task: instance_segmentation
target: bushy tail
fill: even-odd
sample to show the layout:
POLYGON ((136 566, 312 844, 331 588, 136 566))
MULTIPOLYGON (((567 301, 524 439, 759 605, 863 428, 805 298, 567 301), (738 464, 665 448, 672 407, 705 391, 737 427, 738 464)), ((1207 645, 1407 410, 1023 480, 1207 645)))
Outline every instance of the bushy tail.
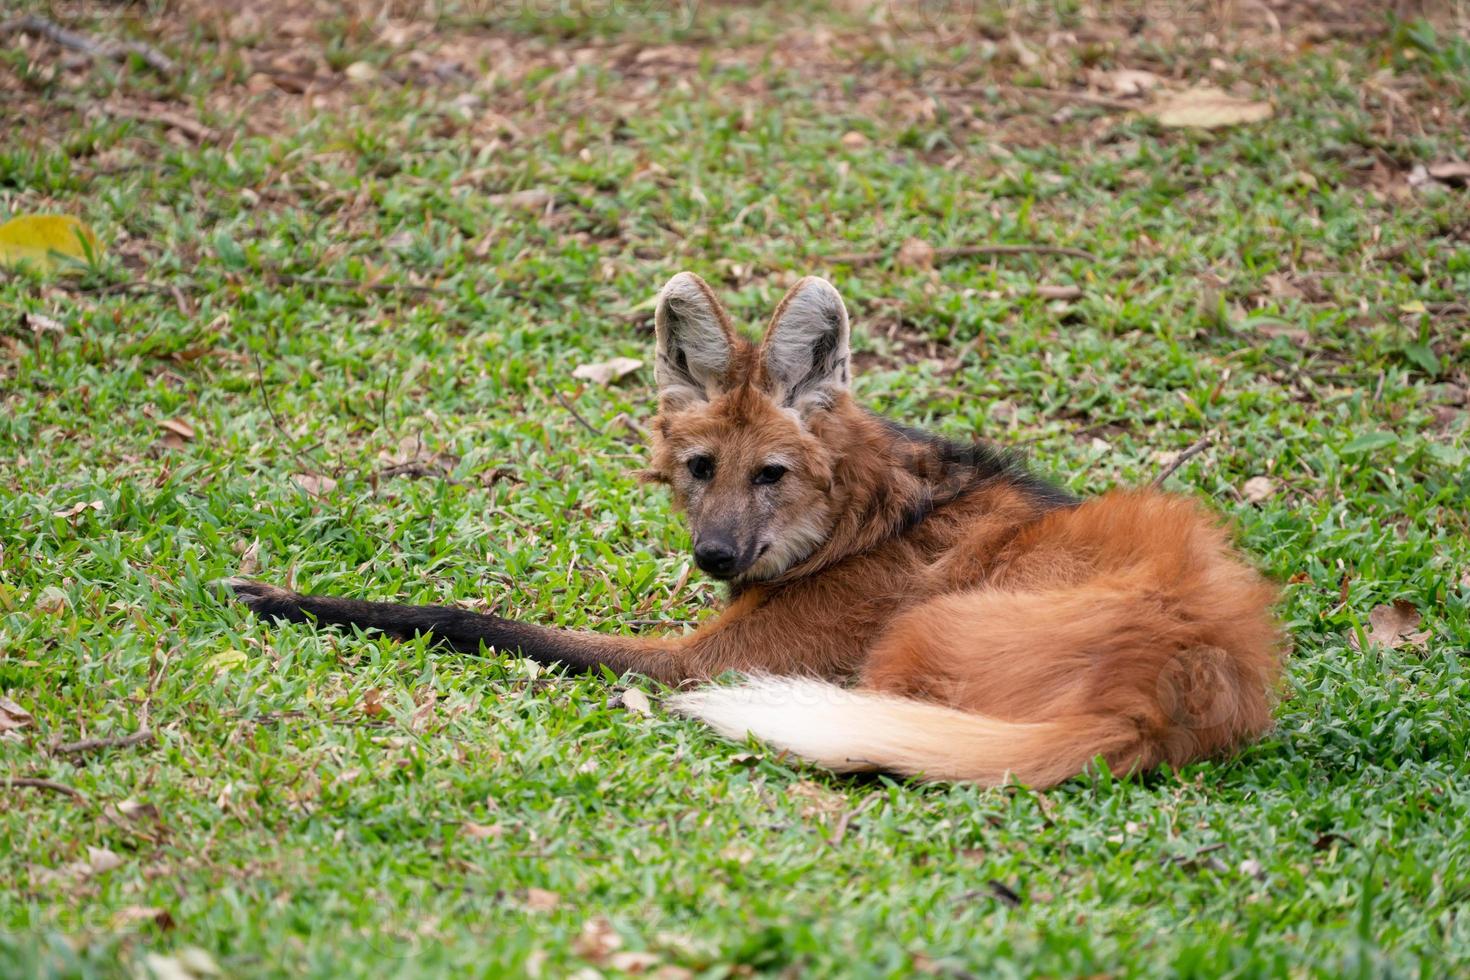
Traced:
POLYGON ((1081 773, 1096 756, 1103 755, 1115 771, 1150 762, 1138 727, 1117 716, 1088 715, 1037 723, 1013 723, 869 690, 847 689, 812 678, 755 676, 735 686, 708 687, 677 695, 668 702, 674 711, 702 720, 725 736, 739 741, 749 735, 838 772, 879 770, 932 780, 965 780, 994 786, 1013 780, 1041 789, 1081 773))

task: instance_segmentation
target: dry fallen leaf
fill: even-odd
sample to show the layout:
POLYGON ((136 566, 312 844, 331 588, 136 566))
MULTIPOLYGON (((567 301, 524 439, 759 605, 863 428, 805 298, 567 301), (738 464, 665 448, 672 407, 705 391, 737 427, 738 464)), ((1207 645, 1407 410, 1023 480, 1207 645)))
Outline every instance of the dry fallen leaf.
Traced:
POLYGON ((196 436, 196 431, 190 424, 182 419, 174 418, 170 419, 161 419, 157 421, 157 425, 184 440, 194 440, 196 436))
POLYGON ((154 840, 162 829, 162 821, 160 811, 156 805, 132 799, 127 799, 120 802, 106 804, 103 809, 103 816, 115 825, 125 828, 154 840))
POLYGON ((117 803, 114 808, 110 803, 107 808, 114 809, 117 815, 131 821, 144 820, 151 820, 156 821, 160 819, 160 813, 156 805, 129 798, 117 803))
POLYGON ((413 731, 420 732, 426 730, 435 715, 437 699, 437 692, 432 689, 429 689, 411 717, 410 727, 413 731))
POLYGON ((101 873, 115 869, 123 864, 123 858, 117 854, 107 849, 87 846, 88 858, 87 863, 92 874, 101 873))
POLYGON ((15 702, 6 697, 0 696, 0 732, 11 730, 29 725, 33 720, 32 714, 15 702))
POLYGON ((1426 169, 1428 176, 1437 181, 1453 185, 1463 185, 1470 181, 1470 163, 1459 161, 1447 160, 1429 164, 1426 169))
POLYGON ((121 856, 105 848, 99 848, 88 845, 86 858, 73 861, 54 869, 43 869, 37 876, 38 882, 58 881, 67 879, 81 881, 121 866, 124 862, 121 856))
POLYGON ((621 706, 628 710, 641 715, 651 715, 651 707, 648 697, 640 690, 631 688, 622 692, 620 700, 621 706))
POLYGON ((1115 95, 1129 97, 1142 95, 1158 87, 1162 80, 1158 75, 1147 71, 1131 69, 1120 69, 1109 72, 1098 72, 1095 79, 1098 83, 1104 83, 1115 95))
POLYGON ((921 951, 911 951, 909 955, 909 964, 915 973, 927 976, 938 975, 944 972, 943 967, 929 956, 921 951))
POLYGON ((485 825, 466 820, 461 826, 461 834, 471 839, 482 840, 497 839, 504 835, 504 828, 499 824, 485 825))
POLYGON ((35 334, 39 335, 45 333, 63 334, 65 330, 61 323, 50 317, 35 313, 26 313, 23 318, 25 325, 35 334))
MULTIPOLYGON (((1380 646, 1390 649, 1395 649, 1407 643, 1414 646, 1423 646, 1428 638, 1428 632, 1416 630, 1421 622, 1421 616, 1417 608, 1410 601, 1399 599, 1388 605, 1374 606, 1368 617, 1367 642, 1370 647, 1380 646)), ((1356 630, 1349 635, 1350 644, 1361 652, 1356 630)))
POLYGON ((605 917, 594 917, 585 923, 581 932, 572 944, 572 951, 578 955, 601 965, 610 955, 621 948, 623 941, 605 917))
POLYGON ((236 574, 238 577, 247 578, 254 576, 259 570, 259 560, 260 541, 258 536, 242 551, 236 574))
POLYGON ((616 357, 606 361, 580 365, 573 370, 572 376, 577 379, 590 381, 605 386, 639 369, 643 362, 637 359, 626 357, 616 357))
POLYGON ((486 199, 491 203, 505 207, 518 208, 528 210, 540 210, 549 206, 554 200, 554 195, 551 191, 541 188, 533 188, 513 192, 491 195, 486 199))
POLYGON ((1275 482, 1268 476, 1256 476, 1247 480, 1242 488, 1242 494, 1246 500, 1256 504, 1262 502, 1273 496, 1276 491, 1275 482))
POLYGON ((606 965, 615 970, 631 974, 640 974, 659 964, 659 957, 651 952, 627 950, 614 953, 608 956, 606 960, 606 965))
POLYGON ((55 614, 64 611, 69 604, 69 599, 65 591, 56 586, 46 586, 36 598, 33 607, 35 611, 47 614, 55 614))
POLYGON ((337 482, 333 479, 324 475, 310 474, 296 474, 291 477, 301 489, 311 496, 319 498, 329 494, 337 488, 337 482))
POLYGON ((1071 285, 1050 285, 1044 284, 1036 286, 1035 295, 1039 298, 1049 300, 1072 300, 1080 298, 1083 294, 1083 290, 1079 287, 1071 285))
POLYGON ((928 269, 933 267, 935 258, 935 249, 931 244, 921 238, 911 237, 904 241, 897 252, 895 259, 897 265, 901 268, 920 269, 928 269))
POLYGON ((533 887, 527 889, 525 904, 527 909, 535 911, 552 911, 560 905, 560 897, 558 893, 551 891, 533 887))
POLYGON ((382 691, 374 686, 365 691, 359 705, 359 710, 370 717, 377 717, 386 711, 382 701, 382 691))
POLYGON ((1211 87, 1199 87, 1162 98, 1147 111, 1161 125, 1172 128, 1195 128, 1210 129, 1262 121, 1271 117, 1274 111, 1270 102, 1247 100, 1232 96, 1220 89, 1211 87))
POLYGON ((211 956, 203 950, 196 947, 187 947, 169 955, 149 952, 143 959, 149 975, 156 980, 200 980, 204 978, 221 976, 222 972, 211 956))
POLYGON ((1018 63, 1024 67, 1034 67, 1041 62, 1041 57, 1031 49, 1017 32, 1012 31, 1009 38, 1010 45, 1018 63))
POLYGON ((103 504, 99 501, 92 501, 88 502, 79 502, 68 508, 53 512, 54 517, 70 520, 80 515, 89 509, 96 511, 102 511, 103 504))
POLYGON ((379 77, 379 70, 370 63, 363 61, 359 61, 349 64, 343 71, 344 77, 355 82, 369 82, 375 80, 379 77))
POLYGON ((788 787, 786 796, 799 804, 800 814, 804 819, 820 818, 824 819, 841 814, 846 808, 846 798, 809 780, 802 780, 788 787))
POLYGON ((846 133, 841 137, 840 141, 843 146, 849 149, 859 149, 868 145, 870 141, 866 135, 858 131, 853 130, 846 133))

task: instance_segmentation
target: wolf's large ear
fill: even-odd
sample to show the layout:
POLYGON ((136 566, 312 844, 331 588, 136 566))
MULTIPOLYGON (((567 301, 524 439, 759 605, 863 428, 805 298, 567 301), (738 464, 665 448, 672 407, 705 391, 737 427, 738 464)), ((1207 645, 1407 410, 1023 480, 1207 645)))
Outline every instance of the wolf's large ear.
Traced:
POLYGON ((675 409, 694 402, 709 400, 730 366, 734 336, 728 317, 707 284, 694 273, 681 272, 670 279, 660 292, 655 315, 656 343, 655 375, 659 387, 661 404, 665 409, 675 409))
POLYGON ((785 406, 794 408, 803 418, 817 410, 829 407, 840 393, 848 389, 850 380, 849 319, 841 296, 830 283, 820 277, 807 277, 794 284, 780 303, 767 330, 761 352, 768 384, 774 396, 785 406))

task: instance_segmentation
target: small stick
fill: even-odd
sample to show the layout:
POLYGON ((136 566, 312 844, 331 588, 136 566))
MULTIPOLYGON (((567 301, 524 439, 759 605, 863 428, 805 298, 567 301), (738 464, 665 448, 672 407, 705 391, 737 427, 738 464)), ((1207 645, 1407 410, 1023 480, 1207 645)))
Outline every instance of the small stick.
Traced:
POLYGON ((287 441, 287 448, 306 468, 307 473, 317 469, 319 464, 304 453, 293 448, 289 445, 293 438, 285 427, 276 413, 265 384, 263 365, 258 352, 251 351, 257 371, 257 380, 262 400, 272 420, 274 427, 287 441))
MULTIPOLYGON (((1083 259, 1096 262, 1098 258, 1094 253, 1080 248, 1059 246, 1020 244, 987 244, 983 245, 934 248, 934 259, 939 262, 954 258, 993 255, 1016 255, 1027 254, 1058 255, 1083 259)), ((859 266, 880 262, 891 255, 886 251, 839 254, 827 257, 827 262, 859 266)))
POLYGON ((844 812, 840 817, 828 842, 831 847, 838 847, 844 839, 851 821, 868 810, 882 798, 884 794, 875 791, 857 806, 844 812))
POLYGON ((274 277, 278 282, 314 286, 335 287, 380 293, 402 292, 414 292, 422 294, 445 294, 449 292, 441 286, 400 282, 367 282, 346 278, 276 273, 274 277))
POLYGON ((25 15, 0 23, 0 35, 21 32, 31 33, 48 39, 61 46, 80 51, 93 57, 100 56, 122 59, 131 54, 135 54, 156 71, 165 76, 171 76, 177 73, 177 65, 169 58, 151 46, 138 42, 127 42, 112 40, 98 42, 81 33, 69 30, 43 17, 36 15, 25 15))
POLYGON ((1152 482, 1151 486, 1156 488, 1161 487, 1168 478, 1180 468, 1183 464, 1209 447, 1212 441, 1209 435, 1203 437, 1180 453, 1175 458, 1152 482))
POLYGON ((4 784, 8 788, 28 787, 46 790, 71 797, 80 801, 85 800, 85 796, 80 791, 61 783, 50 780, 38 778, 19 777, 7 779, 4 784))
POLYGON ((83 753, 108 748, 128 747, 150 741, 155 737, 151 729, 143 728, 126 736, 103 737, 80 740, 75 742, 61 744, 52 749, 53 754, 68 755, 83 753))
POLYGON ((266 387, 261 359, 258 352, 252 351, 252 353, 257 371, 257 381, 261 394, 262 400, 271 418, 275 428, 289 439, 290 437, 276 413, 272 404, 266 387))
POLYGON ((1023 86, 1008 86, 1010 93, 1015 96, 1035 95, 1050 99, 1075 102, 1122 111, 1129 111, 1143 108, 1142 103, 1135 103, 1096 94, 1091 92, 1027 87, 1023 86))
POLYGON ((144 122, 156 122, 178 131, 198 142, 204 143, 218 141, 219 133, 207 126, 186 116, 163 109, 152 109, 114 104, 104 104, 101 109, 110 115, 121 118, 144 122))
POLYGON ((602 436, 604 434, 585 419, 565 398, 559 390, 553 390, 553 393, 562 406, 572 415, 574 419, 589 431, 595 435, 602 436))

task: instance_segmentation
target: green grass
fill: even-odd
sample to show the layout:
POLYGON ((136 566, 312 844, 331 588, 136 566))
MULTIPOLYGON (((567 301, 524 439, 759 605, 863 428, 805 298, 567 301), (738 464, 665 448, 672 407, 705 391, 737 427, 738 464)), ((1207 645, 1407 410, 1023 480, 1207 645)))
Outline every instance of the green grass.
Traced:
POLYGON ((745 10, 708 1, 689 19, 593 6, 548 18, 460 11, 417 49, 454 48, 422 62, 361 18, 324 18, 308 35, 176 16, 128 20, 101 6, 75 26, 158 42, 188 67, 168 81, 134 61, 58 70, 58 51, 28 43, 0 51, 0 106, 17 122, 0 141, 0 217, 53 210, 83 216, 110 246, 99 266, 74 277, 0 279, 0 691, 34 718, 0 737, 0 779, 46 777, 85 795, 0 787, 0 975, 131 975, 204 953, 228 975, 615 973, 649 962, 669 975, 1445 975, 1470 969, 1470 570, 1467 408, 1470 190, 1406 184, 1412 164, 1465 156, 1470 83, 1464 37, 1447 24, 1365 22, 1365 33, 1278 45, 1270 35, 1105 31, 1064 3, 1008 22, 1001 4, 927 35, 807 3, 745 10), (849 298, 866 403, 908 421, 1027 446, 1038 468, 1080 493, 1152 479, 1170 454, 1209 434, 1215 442, 1169 481, 1233 518, 1244 545, 1285 588, 1281 611, 1294 641, 1275 732, 1236 758, 1142 778, 1081 777, 1047 793, 834 778, 662 714, 654 686, 540 674, 524 663, 255 622, 206 587, 241 568, 307 590, 425 602, 479 599, 503 614, 604 631, 707 616, 719 593, 689 569, 688 538, 661 493, 636 482, 646 454, 633 434, 654 410, 649 368, 605 390, 571 379, 577 363, 651 353, 650 295, 682 267, 708 276, 743 321, 759 323, 795 275, 826 273, 849 298), (1126 67, 1270 95, 1278 112, 1267 123, 1207 133, 1165 130, 1140 115, 1048 95, 1081 88, 1087 70, 1126 67), (993 242, 1075 245, 1098 256, 950 260, 933 271, 827 262, 838 253, 892 250, 912 235, 941 246, 993 242), (1349 642, 1375 606, 1399 599, 1423 614, 1424 642, 1360 652, 1349 642), (205 143, 95 107, 157 101, 222 133, 205 143), (252 78, 286 55, 315 57, 321 79, 306 96, 252 78), (148 726, 154 742, 68 756, 53 745, 148 726), (555 195, 549 216, 494 196, 531 188, 555 195), (609 701, 622 684, 649 691, 651 717, 609 701), (113 852, 115 869, 81 875, 90 847, 113 852), (1079 286, 1071 302, 1035 298, 1036 284, 1079 286), (360 61, 384 74, 352 84, 339 71, 360 61), (384 472, 407 457, 425 461, 421 478, 384 472), (1265 500, 1243 493, 1253 477, 1270 479, 1265 500), (1012 27, 1041 63, 1018 59, 1012 27))

